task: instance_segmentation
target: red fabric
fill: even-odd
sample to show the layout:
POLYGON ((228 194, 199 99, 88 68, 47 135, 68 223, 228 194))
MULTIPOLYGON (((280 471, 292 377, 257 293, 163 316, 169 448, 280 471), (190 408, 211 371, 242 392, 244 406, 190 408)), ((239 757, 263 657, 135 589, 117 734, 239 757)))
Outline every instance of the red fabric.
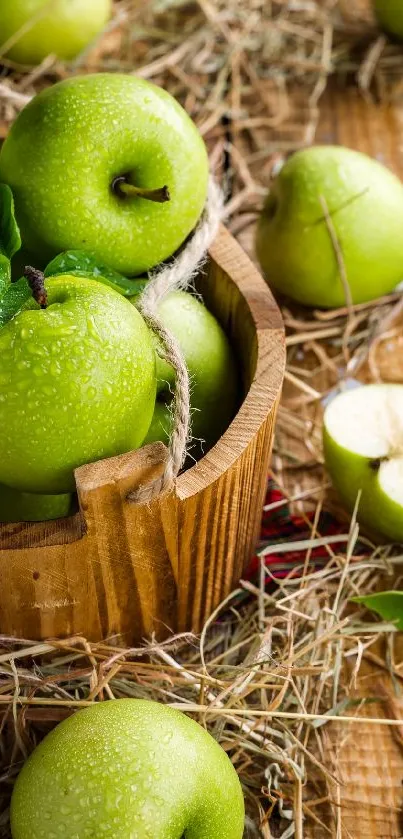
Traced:
MULTIPOLYGON (((308 522, 312 522, 315 513, 308 514, 306 519, 295 515, 291 515, 289 503, 263 512, 259 550, 271 545, 310 539, 312 535, 308 522)), ((306 550, 300 551, 290 550, 289 552, 280 554, 272 554, 265 557, 265 564, 272 574, 279 578, 285 577, 292 569, 304 564, 306 556, 306 550)), ((318 534, 323 536, 346 533, 346 526, 341 524, 327 512, 321 512, 318 523, 318 534)), ((265 501, 265 506, 281 501, 285 501, 285 497, 273 481, 269 479, 265 501)), ((312 566, 319 566, 324 564, 329 556, 325 547, 318 547, 311 551, 311 558, 312 566)), ((256 577, 260 570, 260 559, 257 553, 249 565, 247 575, 248 579, 256 577)), ((364 552, 364 547, 357 545, 356 552, 360 553, 364 552)), ((271 578, 268 574, 268 583, 271 578)))

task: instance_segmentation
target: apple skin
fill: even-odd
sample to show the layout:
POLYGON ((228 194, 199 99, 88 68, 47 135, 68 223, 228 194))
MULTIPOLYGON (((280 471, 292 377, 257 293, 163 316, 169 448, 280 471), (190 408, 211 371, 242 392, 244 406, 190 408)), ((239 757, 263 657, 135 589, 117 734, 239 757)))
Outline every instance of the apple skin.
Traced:
POLYGON ((257 254, 268 283, 275 289, 305 305, 327 308, 344 306, 346 301, 335 253, 319 197, 324 195, 343 256, 348 281, 354 304, 365 302, 391 292, 403 278, 403 186, 394 174, 379 163, 363 154, 340 146, 315 146, 296 152, 284 165, 273 181, 269 195, 259 221, 256 242, 257 254))
POLYGON ((343 501, 347 509, 352 512, 356 504, 358 493, 361 489, 361 496, 357 519, 369 529, 382 534, 393 542, 403 542, 403 507, 389 498, 380 486, 376 472, 370 467, 368 458, 355 454, 336 443, 324 428, 323 439, 325 462, 333 484, 343 501))
POLYGON ((111 0, 52 0, 51 4, 48 0, 1 0, 0 9, 0 52, 10 60, 22 65, 37 65, 50 54, 55 54, 58 58, 69 60, 74 58, 91 42, 107 23, 111 12, 111 0), (3 51, 3 46, 10 41, 10 48, 3 51))
MULTIPOLYGON (((325 463, 333 484, 344 504, 349 512, 353 512, 360 490, 361 494, 357 516, 357 520, 364 525, 371 531, 381 534, 394 542, 403 542, 403 507, 387 495, 380 484, 378 470, 372 466, 373 458, 356 453, 339 444, 330 434, 327 425, 327 409, 324 416, 323 433, 323 446, 325 463)), ((371 388, 384 387, 381 385, 366 385, 371 388)), ((346 422, 348 422, 348 409, 346 405, 346 422)), ((341 399, 344 394, 334 398, 341 399)))
POLYGON ((107 839, 183 839, 243 839, 244 805, 240 782, 226 753, 201 726, 180 712, 155 702, 135 699, 120 699, 98 703, 64 720, 38 746, 25 764, 15 784, 11 805, 12 839, 40 839, 54 835, 61 839, 81 839, 94 836, 107 839))
POLYGON ((42 311, 32 299, 31 307, 22 311, 0 329, 0 351, 2 362, 0 373, 0 482, 21 491, 48 494, 69 492, 75 489, 74 469, 80 465, 135 449, 141 445, 150 425, 155 401, 156 383, 154 346, 147 326, 130 302, 107 286, 89 279, 64 275, 47 279, 48 308, 42 311))
POLYGON ((147 81, 126 74, 95 74, 73 77, 58 83, 38 94, 21 112, 14 123, 0 153, 0 180, 9 185, 13 191, 17 219, 25 247, 32 255, 33 264, 42 267, 60 252, 71 249, 91 251, 103 263, 128 276, 141 274, 173 254, 196 225, 205 204, 208 178, 208 160, 205 145, 194 123, 171 95, 147 81), (121 175, 137 186, 150 189, 168 186, 171 198, 167 203, 157 203, 138 197, 118 196, 111 186, 121 175))
POLYGON ((381 26, 385 31, 399 39, 403 39, 403 8, 400 0, 374 0, 374 11, 381 26))
POLYGON ((171 405, 168 394, 162 391, 156 400, 152 421, 146 436, 144 443, 148 444, 161 441, 168 444, 173 428, 173 418, 171 410, 171 405))
MULTIPOLYGON (((207 451, 221 436, 227 428, 235 415, 239 396, 239 384, 235 358, 226 334, 217 320, 198 298, 186 292, 178 291, 167 295, 158 307, 158 313, 164 325, 176 338, 181 348, 189 372, 191 384, 191 412, 192 436, 195 441, 204 440, 203 450, 207 451)), ((157 396, 155 412, 151 425, 145 440, 148 443, 160 440, 167 442, 172 426, 172 419, 169 405, 175 385, 175 376, 173 368, 157 355, 157 396)))
POLYGON ((49 495, 40 495, 20 492, 10 487, 4 485, 0 485, 0 523, 32 522, 48 521, 68 516, 72 510, 73 502, 73 497, 71 494, 49 495))

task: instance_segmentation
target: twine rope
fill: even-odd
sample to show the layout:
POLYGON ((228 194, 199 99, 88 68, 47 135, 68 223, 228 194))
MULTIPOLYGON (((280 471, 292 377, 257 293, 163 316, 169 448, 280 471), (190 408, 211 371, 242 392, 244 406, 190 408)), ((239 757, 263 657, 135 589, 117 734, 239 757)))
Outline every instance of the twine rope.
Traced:
POLYGON ((153 272, 148 283, 141 296, 138 307, 147 324, 160 339, 160 356, 173 367, 175 372, 175 388, 173 402, 173 427, 169 442, 167 458, 162 476, 157 480, 141 486, 129 495, 129 499, 141 503, 148 502, 161 492, 171 488, 177 475, 185 462, 190 435, 190 387, 188 370, 178 342, 171 332, 165 328, 158 315, 158 307, 166 295, 174 291, 188 289, 207 257, 208 249, 216 237, 222 216, 223 206, 223 196, 221 190, 212 177, 209 181, 207 200, 203 214, 191 238, 173 262, 153 272))

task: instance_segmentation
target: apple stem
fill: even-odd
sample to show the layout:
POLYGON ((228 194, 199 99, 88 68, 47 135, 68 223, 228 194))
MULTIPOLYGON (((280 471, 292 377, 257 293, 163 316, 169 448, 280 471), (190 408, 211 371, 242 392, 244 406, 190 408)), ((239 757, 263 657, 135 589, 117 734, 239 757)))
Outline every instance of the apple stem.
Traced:
POLYGON ((121 197, 138 197, 158 203, 164 203, 171 200, 168 186, 164 186, 156 189, 148 189, 134 186, 134 185, 128 182, 124 176, 121 176, 114 179, 112 186, 113 191, 121 197))
POLYGON ((26 278, 32 292, 32 295, 34 299, 39 305, 41 309, 46 309, 48 304, 47 293, 45 287, 45 278, 42 272, 30 266, 26 266, 22 275, 26 278))

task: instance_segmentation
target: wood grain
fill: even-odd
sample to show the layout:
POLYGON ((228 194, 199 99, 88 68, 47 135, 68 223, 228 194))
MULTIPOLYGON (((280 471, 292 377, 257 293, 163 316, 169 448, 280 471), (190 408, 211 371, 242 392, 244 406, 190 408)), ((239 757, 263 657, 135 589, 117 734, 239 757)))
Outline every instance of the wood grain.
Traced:
MULTIPOLYGON (((403 835, 403 748, 387 727, 370 724, 350 727, 334 726, 333 741, 329 759, 334 760, 334 749, 337 755, 336 768, 341 785, 340 789, 338 825, 331 834, 339 839, 400 839, 403 835)), ((403 178, 403 107, 391 104, 372 104, 364 100, 353 87, 340 89, 336 84, 327 93, 322 104, 318 141, 343 144, 369 154, 394 170, 399 177, 403 178)), ((382 341, 374 348, 372 369, 368 362, 360 369, 359 378, 365 381, 374 381, 374 369, 382 381, 403 381, 403 367, 400 356, 402 346, 403 322, 402 313, 398 312, 389 325, 390 333, 387 341, 382 341)), ((365 661, 360 670, 360 677, 355 696, 379 696, 383 687, 392 697, 396 696, 396 686, 383 670, 365 661)), ((384 702, 372 702, 359 708, 361 716, 378 717, 390 717, 390 711, 384 702)), ((307 839, 326 839, 322 828, 312 828, 307 831, 307 839)), ((401 647, 396 643, 395 664, 402 662, 401 647)), ((385 659, 385 650, 377 649, 380 658, 385 659)))
POLYGON ((138 485, 152 480, 161 472, 167 451, 161 443, 77 469, 76 478, 80 509, 76 516, 55 522, 0 526, 0 632, 35 639, 81 633, 91 640, 116 636, 128 645, 155 631, 159 638, 174 629, 199 631, 208 615, 236 585, 253 550, 258 534, 277 405, 281 390, 285 361, 284 334, 280 315, 269 290, 246 255, 223 227, 211 251, 208 265, 198 284, 209 308, 215 313, 230 336, 238 357, 245 395, 237 416, 219 442, 199 462, 179 476, 175 490, 141 506, 126 498, 138 485))

